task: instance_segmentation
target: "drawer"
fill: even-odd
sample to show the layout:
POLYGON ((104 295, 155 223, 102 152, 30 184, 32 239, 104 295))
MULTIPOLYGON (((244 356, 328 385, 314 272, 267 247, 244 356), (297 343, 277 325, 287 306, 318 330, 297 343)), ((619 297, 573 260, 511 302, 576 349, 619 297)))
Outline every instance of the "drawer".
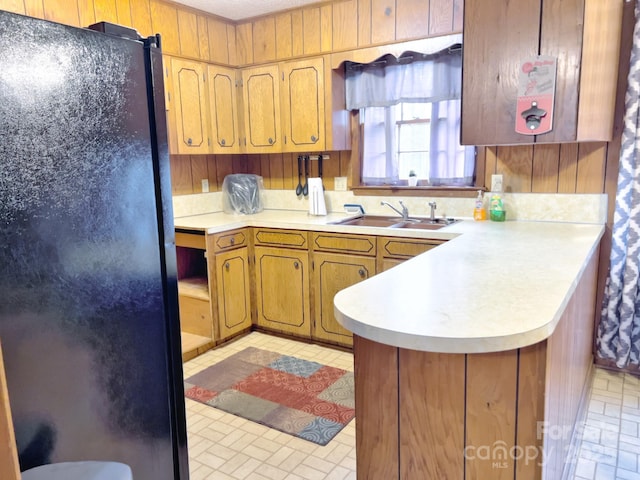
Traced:
POLYGON ((254 230, 254 239, 255 245, 268 246, 284 247, 306 249, 308 248, 308 232, 295 230, 274 229, 256 228, 254 230))
POLYGON ((446 241, 434 240, 406 239, 400 239, 396 237, 381 237, 378 239, 383 258, 403 258, 401 259, 411 258, 438 246, 446 241))
POLYGON ((247 245, 247 232, 245 228, 240 230, 235 230, 219 234, 211 235, 210 245, 215 253, 229 250, 247 245))
POLYGON ((376 237, 363 235, 334 234, 323 232, 312 232, 312 246, 314 251, 321 251, 341 253, 351 253, 361 255, 376 256, 376 237))
POLYGON ((199 249, 206 250, 206 237, 204 232, 193 231, 193 232, 182 231, 176 230, 175 235, 175 242, 176 246, 183 247, 194 248, 199 249))
POLYGON ((213 338, 213 326, 210 303, 210 301, 183 295, 179 295, 179 311, 181 331, 210 338, 213 338))

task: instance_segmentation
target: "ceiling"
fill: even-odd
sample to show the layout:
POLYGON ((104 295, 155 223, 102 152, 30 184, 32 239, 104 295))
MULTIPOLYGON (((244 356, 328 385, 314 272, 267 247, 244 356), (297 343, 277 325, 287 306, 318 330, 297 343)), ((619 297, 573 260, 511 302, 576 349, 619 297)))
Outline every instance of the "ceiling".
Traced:
POLYGON ((174 0, 174 3, 180 4, 236 21, 271 13, 303 6, 311 4, 319 3, 319 0, 174 0))

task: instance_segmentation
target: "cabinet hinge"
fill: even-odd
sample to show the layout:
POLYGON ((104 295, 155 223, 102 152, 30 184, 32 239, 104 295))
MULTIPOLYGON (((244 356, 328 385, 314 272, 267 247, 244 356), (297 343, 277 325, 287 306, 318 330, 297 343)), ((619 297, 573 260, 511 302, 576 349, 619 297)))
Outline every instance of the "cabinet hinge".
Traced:
POLYGON ((286 146, 287 142, 287 137, 285 134, 284 139, 284 143, 286 146))
POLYGON ((311 263, 311 269, 314 270, 315 270, 315 263, 313 260, 311 263))
POLYGON ((171 92, 167 92, 168 98, 168 102, 171 102, 171 92))
POLYGON ((284 72, 281 72, 282 81, 284 81, 284 72))
POLYGON ((208 138, 208 146, 211 146, 211 140, 212 139, 208 138))

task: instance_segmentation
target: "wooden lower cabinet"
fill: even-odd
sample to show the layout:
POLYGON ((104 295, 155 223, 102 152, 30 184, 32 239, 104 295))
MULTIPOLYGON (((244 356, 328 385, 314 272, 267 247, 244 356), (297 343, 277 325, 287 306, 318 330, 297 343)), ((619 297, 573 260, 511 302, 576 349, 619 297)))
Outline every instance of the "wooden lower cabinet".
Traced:
POLYGON ((375 258, 343 254, 316 252, 314 256, 313 278, 312 282, 314 297, 315 317, 312 335, 314 339, 322 340, 347 346, 352 346, 352 333, 340 325, 337 321, 334 314, 333 298, 337 292, 368 278, 374 275, 376 266, 375 258))
POLYGON ((215 255, 215 270, 217 307, 218 317, 217 322, 218 332, 217 339, 222 341, 251 328, 251 307, 250 284, 250 273, 247 246, 215 255))
POLYGON ((308 250, 255 246, 255 279, 256 305, 257 317, 256 322, 259 327, 280 332, 309 338, 311 334, 310 305, 309 298, 309 267, 308 250))
POLYGON ((379 237, 378 240, 377 268, 379 272, 385 271, 405 261, 440 245, 445 242, 441 240, 434 240, 411 238, 387 237, 379 237))

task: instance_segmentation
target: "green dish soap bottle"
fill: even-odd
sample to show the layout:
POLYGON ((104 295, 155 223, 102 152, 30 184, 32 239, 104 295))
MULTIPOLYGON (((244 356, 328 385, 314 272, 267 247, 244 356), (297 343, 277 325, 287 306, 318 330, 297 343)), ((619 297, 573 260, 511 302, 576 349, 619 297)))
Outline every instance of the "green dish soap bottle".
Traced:
POLYGON ((503 201, 499 194, 493 194, 490 201, 490 220, 494 221, 501 222, 505 221, 506 217, 506 212, 504 208, 503 201))

